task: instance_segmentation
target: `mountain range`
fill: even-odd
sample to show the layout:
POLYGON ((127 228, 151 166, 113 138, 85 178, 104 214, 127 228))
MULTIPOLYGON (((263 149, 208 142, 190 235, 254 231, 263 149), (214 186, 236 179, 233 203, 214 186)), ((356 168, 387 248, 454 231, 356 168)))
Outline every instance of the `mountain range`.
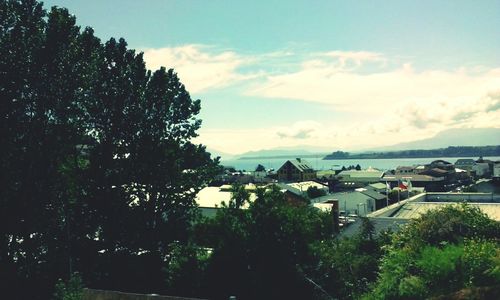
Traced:
MULTIPOLYGON (((350 152, 353 153, 358 153, 378 151, 419 150, 425 150, 430 149, 445 148, 449 146, 475 146, 500 145, 500 128, 454 128, 442 131, 430 138, 409 142, 395 144, 387 146, 376 147, 350 152)), ((294 157, 292 156, 311 157, 326 154, 338 150, 324 147, 296 146, 297 147, 277 148, 246 152, 238 155, 225 154, 221 152, 208 150, 213 154, 216 153, 225 159, 241 158, 239 159, 249 158, 294 157)))

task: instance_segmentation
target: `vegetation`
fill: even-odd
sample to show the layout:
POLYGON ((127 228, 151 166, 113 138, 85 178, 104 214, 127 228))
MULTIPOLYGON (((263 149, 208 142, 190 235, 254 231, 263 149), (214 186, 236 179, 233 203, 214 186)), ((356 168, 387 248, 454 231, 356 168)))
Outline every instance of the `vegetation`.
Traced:
POLYGON ((497 285, 500 283, 499 270, 500 266, 499 262, 500 252, 498 237, 500 236, 500 224, 490 219, 477 208, 464 205, 448 206, 442 209, 431 211, 411 223, 398 233, 393 235, 391 243, 386 247, 386 253, 381 260, 380 269, 380 274, 371 291, 365 298, 370 299, 421 299, 450 293, 465 288, 497 285))
POLYGON ((307 194, 308 198, 312 199, 315 198, 323 196, 327 195, 326 194, 326 193, 323 189, 319 189, 319 188, 315 186, 312 186, 307 189, 307 194))
MULTIPOLYGON (((198 224, 198 244, 214 250, 207 268, 205 291, 200 294, 210 298, 223 299, 235 294, 238 299, 287 298, 307 298, 315 291, 315 286, 309 282, 308 277, 303 268, 312 255, 310 244, 317 240, 331 239, 333 227, 331 214, 323 213, 308 205, 295 206, 288 204, 280 190, 272 189, 265 190, 261 189, 257 191, 257 198, 250 206, 248 210, 238 210, 236 203, 231 203, 225 208, 219 211, 215 219, 208 219, 198 224)), ((241 199, 233 199, 232 202, 242 202, 241 199)))
POLYGON ((380 159, 403 158, 418 158, 441 157, 469 157, 492 156, 500 156, 500 145, 498 146, 452 146, 445 148, 429 150, 409 150, 399 151, 358 153, 354 154, 347 152, 337 151, 325 156, 323 159, 328 160, 362 159, 380 159))
POLYGON ((79 300, 83 299, 83 284, 81 276, 77 273, 71 275, 67 282, 60 280, 57 282, 53 299, 56 300, 79 300))
POLYGON ((163 68, 155 71, 147 71, 142 55, 128 48, 124 39, 102 42, 95 37, 92 28, 82 29, 75 25, 75 18, 66 9, 54 7, 47 13, 36 0, 1 0, 0 5, 0 149, 0 178, 3 187, 0 192, 0 288, 5 295, 12 291, 18 299, 48 299, 58 278, 68 279, 77 270, 85 283, 97 288, 124 289, 139 292, 165 289, 162 277, 162 261, 174 241, 186 245, 192 223, 197 213, 194 201, 195 192, 213 177, 217 162, 210 159, 203 146, 190 143, 201 123, 196 117, 200 110, 200 101, 192 99, 174 71, 163 68))
POLYGON ((263 165, 259 164, 258 165, 255 170, 257 172, 261 172, 266 171, 265 167, 263 165))

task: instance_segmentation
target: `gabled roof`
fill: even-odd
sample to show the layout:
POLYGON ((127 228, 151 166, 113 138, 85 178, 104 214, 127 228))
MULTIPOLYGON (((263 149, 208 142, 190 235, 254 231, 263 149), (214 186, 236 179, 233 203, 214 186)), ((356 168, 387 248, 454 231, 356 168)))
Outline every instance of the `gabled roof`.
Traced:
MULTIPOLYGON (((297 159, 288 160, 287 162, 289 162, 300 171, 303 172, 313 170, 312 166, 306 160, 299 158, 295 158, 297 159)), ((285 163, 282 167, 287 163, 285 162, 285 163)))
MULTIPOLYGON (((369 190, 361 191, 362 194, 369 196, 371 198, 376 199, 374 200, 379 200, 386 199, 386 196, 379 193, 375 191, 371 190, 367 189, 369 190)), ((385 188, 385 183, 384 186, 385 188)))
POLYGON ((451 165, 451 163, 447 161, 439 159, 440 160, 435 160, 430 163, 431 165, 438 164, 447 165, 451 165))

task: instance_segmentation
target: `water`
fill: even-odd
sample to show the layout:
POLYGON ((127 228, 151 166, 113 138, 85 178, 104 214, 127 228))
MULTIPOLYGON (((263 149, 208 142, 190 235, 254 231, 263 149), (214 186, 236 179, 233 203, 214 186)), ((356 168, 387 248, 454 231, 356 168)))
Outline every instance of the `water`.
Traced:
MULTIPOLYGON (((309 158, 303 158, 316 170, 338 169, 339 167, 352 165, 356 166, 358 164, 364 169, 371 167, 382 170, 386 170, 393 169, 399 166, 409 166, 421 164, 427 164, 438 159, 447 161, 454 164, 458 159, 469 158, 476 160, 479 158, 477 157, 450 157, 428 158, 406 158, 384 159, 360 159, 338 160, 323 160, 323 155, 318 155, 320 156, 309 158)), ((242 170, 251 171, 255 170, 256 166, 260 164, 266 167, 266 169, 279 169, 286 160, 297 158, 292 156, 288 158, 263 158, 245 159, 221 160, 221 164, 225 166, 231 166, 238 170, 242 170)), ((494 157, 485 157, 483 158, 495 161, 500 160, 499 156, 494 157)))

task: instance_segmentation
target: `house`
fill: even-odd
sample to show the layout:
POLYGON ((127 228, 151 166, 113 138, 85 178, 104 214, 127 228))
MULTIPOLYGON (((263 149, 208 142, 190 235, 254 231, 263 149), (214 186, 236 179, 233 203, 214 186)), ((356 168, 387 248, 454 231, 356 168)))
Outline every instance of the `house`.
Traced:
POLYGON ((480 163, 475 163, 475 164, 472 170, 475 171, 475 175, 478 177, 488 177, 491 175, 489 163, 485 162, 478 162, 480 163))
POLYGON ((452 171, 454 170, 454 165, 449 162, 442 160, 436 160, 434 161, 433 161, 428 165, 429 169, 438 168, 443 170, 452 171))
MULTIPOLYGON (((361 192, 357 191, 351 191, 349 192, 341 192, 329 194, 328 195, 312 199, 311 200, 312 204, 319 203, 332 203, 332 201, 338 201, 339 205, 339 209, 341 213, 346 215, 353 214, 364 216, 369 213, 376 209, 376 200, 373 198, 361 192)), ((385 198, 386 197, 382 195, 385 198)))
POLYGON ((316 172, 307 161, 300 158, 297 158, 292 160, 288 160, 279 168, 277 172, 278 176, 278 181, 283 182, 299 182, 313 180, 316 178, 316 172))
POLYGON ((455 167, 460 169, 468 171, 470 173, 473 169, 476 163, 473 159, 458 159, 455 163, 455 167))
POLYGON ((387 185, 383 183, 379 182, 377 183, 370 184, 365 188, 373 190, 379 193, 386 193, 387 191, 387 185))
POLYGON ((344 170, 338 174, 339 183, 338 187, 346 189, 353 189, 366 186, 366 185, 379 182, 384 173, 384 172, 373 168, 369 168, 365 170, 344 170))
POLYGON ((498 162, 495 162, 493 170, 493 181, 496 182, 500 182, 500 161, 496 161, 498 162))
POLYGON ((386 182, 392 187, 396 187, 400 181, 405 181, 410 180, 413 187, 422 187, 426 189, 424 190, 431 191, 442 191, 444 188, 445 180, 444 176, 435 176, 420 174, 407 174, 405 175, 401 174, 395 175, 397 174, 391 174, 387 173, 379 180, 382 182, 386 182))
POLYGON ((400 174, 417 174, 417 172, 416 167, 412 166, 398 166, 395 171, 395 174, 399 175, 400 174))
POLYGON ((375 191, 376 190, 368 189, 364 189, 360 191, 360 192, 369 197, 375 200, 375 210, 378 209, 380 209, 387 206, 388 204, 388 196, 375 191))
POLYGON ((267 175, 268 175, 266 171, 265 170, 261 171, 263 170, 256 171, 258 170, 254 171, 252 171, 251 174, 253 176, 254 182, 262 183, 267 182, 270 180, 267 180, 267 175))
POLYGON ((289 198, 300 199, 304 200, 310 198, 310 195, 308 195, 308 190, 311 188, 315 188, 320 194, 324 195, 328 193, 329 189, 327 185, 313 181, 303 181, 305 182, 287 183, 280 183, 276 184, 280 189, 280 190, 284 192, 288 199, 289 198), (288 193, 294 194, 290 196, 288 193))
MULTIPOLYGON (((403 225, 420 216, 430 210, 435 209, 449 205, 468 201, 468 205, 478 208, 490 218, 500 222, 500 196, 487 193, 422 193, 407 199, 371 213, 366 216, 374 226, 375 235, 387 230, 398 231, 403 225)), ((351 237, 358 233, 363 222, 356 221, 341 232, 341 237, 351 237)), ((342 207, 341 203, 338 204, 342 207)))
POLYGON ((488 164, 489 168, 489 174, 487 175, 488 177, 492 175, 493 173, 494 166, 496 162, 488 159, 484 159, 481 155, 477 161, 476 159, 476 163, 484 163, 488 164))

